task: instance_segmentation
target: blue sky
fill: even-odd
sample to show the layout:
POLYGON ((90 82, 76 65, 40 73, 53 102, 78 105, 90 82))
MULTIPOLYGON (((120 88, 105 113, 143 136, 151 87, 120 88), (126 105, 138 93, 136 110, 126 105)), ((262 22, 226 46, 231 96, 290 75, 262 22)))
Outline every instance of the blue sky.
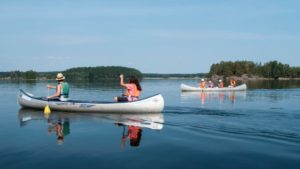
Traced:
POLYGON ((0 0, 0 71, 23 70, 47 71, 64 70, 72 67, 93 66, 125 66, 137 68, 145 73, 191 73, 208 72, 211 64, 223 61, 229 61, 246 60, 264 63, 268 61, 275 60, 294 66, 300 66, 300 1, 296 0, 153 0, 55 0, 48 1, 34 0, 12 0, 6 1, 0 0))

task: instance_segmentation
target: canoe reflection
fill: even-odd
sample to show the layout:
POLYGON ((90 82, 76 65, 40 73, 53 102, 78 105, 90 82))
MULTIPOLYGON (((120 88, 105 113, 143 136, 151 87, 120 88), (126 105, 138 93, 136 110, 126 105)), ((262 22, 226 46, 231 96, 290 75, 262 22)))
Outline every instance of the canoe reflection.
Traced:
POLYGON ((44 116, 44 113, 40 111, 32 109, 20 109, 18 115, 20 127, 24 127, 29 123, 36 120, 41 121, 45 121, 48 126, 48 131, 49 135, 56 133, 57 139, 59 145, 63 144, 65 137, 71 133, 70 127, 70 123, 78 121, 84 119, 96 120, 101 122, 108 121, 114 124, 118 127, 122 127, 123 131, 121 139, 121 146, 123 149, 128 138, 131 146, 139 146, 140 144, 142 133, 142 128, 147 128, 153 130, 162 130, 163 128, 164 118, 162 113, 135 114, 116 114, 83 113, 57 112, 53 112, 48 116, 44 116))
POLYGON ((187 101, 191 100, 198 99, 200 98, 201 104, 202 105, 213 102, 214 103, 217 101, 222 104, 223 103, 227 100, 228 100, 232 103, 233 103, 238 99, 242 100, 245 99, 246 99, 247 93, 246 91, 229 91, 225 92, 182 92, 181 95, 181 100, 183 101, 187 101))

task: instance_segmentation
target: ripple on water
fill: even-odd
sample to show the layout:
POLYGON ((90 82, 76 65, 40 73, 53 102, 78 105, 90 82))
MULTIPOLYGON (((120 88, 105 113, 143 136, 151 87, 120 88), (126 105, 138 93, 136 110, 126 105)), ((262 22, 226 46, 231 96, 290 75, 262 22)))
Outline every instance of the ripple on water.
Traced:
POLYGON ((194 135, 198 132, 215 134, 215 132, 222 135, 222 137, 234 137, 242 139, 249 139, 250 136, 254 139, 270 140, 283 142, 288 143, 294 143, 298 144, 300 140, 300 134, 296 126, 290 126, 298 121, 293 118, 296 115, 290 116, 283 112, 279 111, 276 109, 272 111, 244 110, 236 110, 232 111, 224 110, 218 110, 197 108, 185 107, 167 107, 164 113, 165 113, 166 119, 168 119, 165 124, 168 126, 179 127, 186 130, 195 132, 194 135))

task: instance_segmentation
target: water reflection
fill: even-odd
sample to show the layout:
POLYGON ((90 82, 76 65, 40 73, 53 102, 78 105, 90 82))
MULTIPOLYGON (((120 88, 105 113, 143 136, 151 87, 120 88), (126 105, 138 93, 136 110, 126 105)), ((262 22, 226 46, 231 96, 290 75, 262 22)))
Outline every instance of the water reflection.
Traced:
POLYGON ((52 133, 56 133, 57 137, 58 144, 61 145, 63 143, 64 139, 64 137, 70 134, 70 123, 68 118, 55 120, 53 119, 48 118, 48 134, 51 135, 52 133))
POLYGON ((256 89, 284 89, 299 88, 300 84, 300 81, 298 80, 258 80, 256 81, 247 81, 247 86, 248 84, 249 88, 256 89))
POLYGON ((106 122, 113 123, 117 127, 123 130, 121 138, 121 148, 124 148, 126 144, 126 140, 129 140, 129 144, 136 147, 140 145, 142 134, 143 128, 147 128, 153 130, 162 130, 164 122, 164 117, 162 113, 136 114, 111 114, 89 113, 81 113, 59 112, 54 112, 47 116, 41 111, 30 109, 20 109, 18 115, 20 127, 24 127, 30 123, 34 123, 34 121, 43 121, 47 123, 49 136, 55 133, 57 139, 57 143, 60 145, 64 143, 64 138, 71 134, 71 123, 77 122, 83 120, 89 120, 96 121, 101 123, 106 122))
POLYGON ((127 126, 125 125, 121 123, 116 123, 117 126, 122 126, 123 128, 123 132, 121 140, 121 148, 124 148, 126 143, 126 140, 129 139, 130 141, 130 146, 134 146, 135 147, 139 146, 141 140, 142 132, 142 128, 138 126, 130 125, 127 126), (126 127, 127 127, 127 131, 126 132, 126 127))
POLYGON ((223 92, 219 91, 220 92, 182 92, 181 95, 181 100, 184 102, 188 102, 192 100, 196 100, 200 99, 201 106, 209 103, 216 103, 223 104, 227 101, 228 101, 233 104, 234 104, 237 99, 246 99, 247 93, 246 91, 227 91, 223 92))

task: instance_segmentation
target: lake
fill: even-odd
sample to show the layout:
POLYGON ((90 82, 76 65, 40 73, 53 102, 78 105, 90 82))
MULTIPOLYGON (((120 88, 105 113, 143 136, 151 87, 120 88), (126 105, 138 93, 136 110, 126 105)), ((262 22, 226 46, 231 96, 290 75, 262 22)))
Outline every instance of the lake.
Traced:
MULTIPOLYGON (((269 168, 273 169, 282 168, 300 168, 300 81, 269 81, 247 82, 248 90, 244 92, 213 92, 209 93, 193 92, 181 93, 180 84, 198 85, 199 80, 143 80, 142 85, 143 89, 142 98, 161 92, 165 100, 165 107, 163 113, 149 114, 128 114, 53 112, 48 116, 44 115, 43 111, 27 109, 21 109, 17 102, 17 95, 19 88, 39 96, 44 96, 48 94, 46 86, 48 83, 55 84, 54 81, 44 82, 20 82, 0 81, 0 91, 2 95, 0 102, 1 111, 0 116, 0 169, 29 168, 33 169, 40 168, 46 169, 61 168, 107 168, 138 169, 169 168, 175 169, 190 168, 227 168, 269 168)), ((114 84, 92 83, 70 83, 71 91, 70 95, 71 99, 109 101, 122 92, 121 88, 114 84)))

